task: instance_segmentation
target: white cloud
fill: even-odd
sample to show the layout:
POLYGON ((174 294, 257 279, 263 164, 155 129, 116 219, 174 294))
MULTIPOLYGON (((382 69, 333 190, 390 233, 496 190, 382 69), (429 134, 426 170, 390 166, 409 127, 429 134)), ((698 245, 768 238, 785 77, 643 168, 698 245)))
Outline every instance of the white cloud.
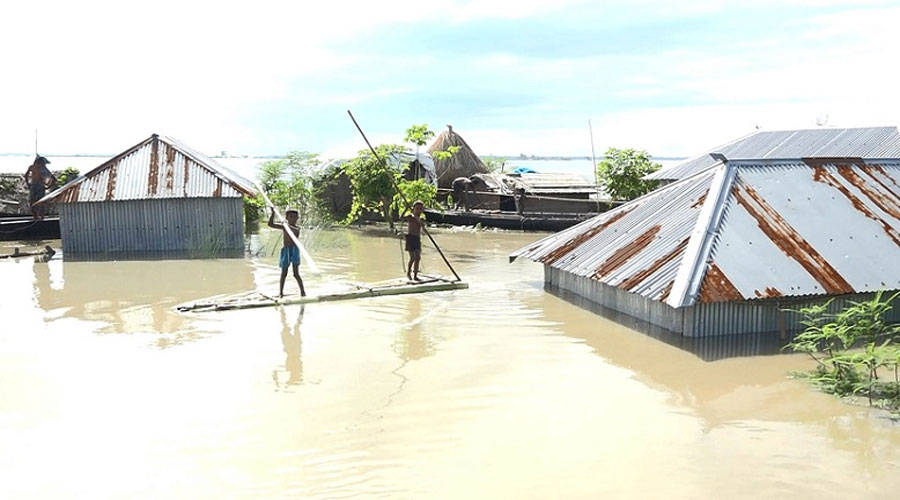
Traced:
MULTIPOLYGON (((31 151, 34 128, 40 128, 42 149, 48 152, 115 152, 154 132, 171 134, 207 151, 258 152, 272 144, 301 144, 307 130, 256 130, 247 121, 247 111, 262 104, 278 106, 347 106, 388 100, 417 91, 442 90, 442 77, 432 73, 437 64, 471 75, 470 89, 527 94, 529 105, 486 108, 467 132, 463 122, 457 126, 479 153, 589 154, 586 120, 592 116, 598 145, 645 148, 656 154, 692 154, 751 131, 756 124, 771 128, 814 125, 815 116, 827 113, 834 125, 880 125, 900 122, 900 99, 894 89, 898 71, 891 66, 900 56, 893 29, 900 21, 900 10, 886 2, 868 2, 888 8, 862 9, 854 2, 826 2, 830 5, 852 5, 838 14, 806 18, 796 29, 758 40, 735 37, 732 45, 694 48, 662 47, 658 52, 640 55, 593 55, 581 58, 538 59, 526 53, 490 53, 476 59, 460 58, 437 61, 427 54, 368 54, 367 37, 386 27, 415 34, 429 22, 461 24, 480 19, 517 19, 549 16, 562 9, 589 9, 591 2, 491 1, 303 2, 196 2, 163 0, 148 5, 87 0, 82 2, 16 2, 5 6, 0 25, 0 62, 6 70, 0 82, 0 151, 31 151), (536 122, 552 120, 557 127, 540 125, 529 131, 513 130, 525 116, 536 122), (399 68, 414 68, 417 86, 390 77, 399 68), (332 83, 358 74, 365 71, 369 78, 338 88, 332 83), (603 104, 611 99, 627 103, 611 113, 603 104)), ((673 9, 669 2, 653 1, 606 3, 603 8, 630 22, 686 17, 734 7, 734 3, 690 2, 673 9)), ((334 156, 355 153, 365 145, 350 133, 325 145, 334 156)), ((738 2, 746 10, 822 3, 803 0, 738 2)), ((396 134, 375 134, 374 141, 396 142, 396 134)))

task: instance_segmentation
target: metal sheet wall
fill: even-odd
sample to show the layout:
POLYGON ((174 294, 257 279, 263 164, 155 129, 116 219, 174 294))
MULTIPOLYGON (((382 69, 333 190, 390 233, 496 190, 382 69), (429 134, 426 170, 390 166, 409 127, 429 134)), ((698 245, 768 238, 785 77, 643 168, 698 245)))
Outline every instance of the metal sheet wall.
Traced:
MULTIPOLYGON (((702 303, 686 309, 684 335, 698 337, 738 334, 752 334, 774 332, 789 334, 800 332, 804 327, 800 322, 802 318, 799 314, 790 311, 813 305, 822 304, 833 298, 828 309, 829 313, 835 314, 857 302, 868 300, 874 297, 875 293, 864 293, 830 297, 818 297, 813 299, 777 300, 771 299, 767 300, 740 302, 702 303)), ((900 300, 896 300, 892 309, 886 316, 886 320, 893 323, 900 322, 900 300)))
POLYGON ((684 309, 677 309, 655 300, 649 299, 586 277, 578 276, 552 267, 544 264, 545 282, 551 285, 573 293, 602 306, 624 313, 636 318, 677 333, 681 333, 683 329, 683 319, 684 309))
POLYGON ((138 200, 60 204, 60 220, 63 251, 67 254, 172 251, 205 251, 213 249, 230 250, 243 248, 243 210, 241 198, 189 198, 191 199, 138 200))
MULTIPOLYGON (((753 335, 777 332, 787 335, 802 331, 801 316, 790 311, 811 305, 824 303, 830 298, 769 300, 734 302, 700 303, 694 306, 677 309, 660 302, 604 284, 592 279, 579 276, 544 265, 545 282, 552 286, 571 292, 592 302, 687 337, 703 337, 737 335, 753 335)), ((833 297, 828 312, 836 313, 856 302, 868 300, 875 296, 874 292, 833 297)), ((887 321, 900 324, 900 298, 894 302, 894 307, 886 316, 887 321)))

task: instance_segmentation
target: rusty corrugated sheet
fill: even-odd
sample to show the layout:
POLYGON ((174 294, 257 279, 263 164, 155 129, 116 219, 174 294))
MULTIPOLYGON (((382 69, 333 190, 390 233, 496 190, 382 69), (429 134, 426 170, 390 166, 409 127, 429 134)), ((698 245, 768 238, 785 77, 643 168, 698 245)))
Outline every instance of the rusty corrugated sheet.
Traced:
POLYGON ((39 203, 64 203, 156 199, 255 196, 256 192, 252 183, 200 153, 171 138, 154 135, 112 158, 74 181, 44 197, 39 203))
POLYGON ((896 127, 866 127, 864 128, 821 128, 800 130, 760 131, 716 147, 703 154, 676 165, 662 169, 645 177, 654 180, 679 180, 716 165, 717 161, 711 157, 709 153, 721 153, 730 159, 784 159, 814 157, 854 157, 872 159, 889 159, 900 158, 900 135, 896 127))
POLYGON ((556 269, 584 277, 597 276, 598 281, 615 286, 651 299, 662 300, 671 292, 673 282, 702 206, 696 202, 707 195, 714 172, 707 172, 688 182, 672 184, 606 213, 543 239, 513 254, 511 258, 524 257, 545 263, 556 269))
POLYGON ((670 185, 567 230, 545 238, 512 254, 545 263, 555 270, 594 280, 677 308, 702 303, 745 301, 786 297, 853 294, 900 288, 900 189, 900 160, 865 160, 852 158, 821 160, 728 161, 695 176, 670 185))

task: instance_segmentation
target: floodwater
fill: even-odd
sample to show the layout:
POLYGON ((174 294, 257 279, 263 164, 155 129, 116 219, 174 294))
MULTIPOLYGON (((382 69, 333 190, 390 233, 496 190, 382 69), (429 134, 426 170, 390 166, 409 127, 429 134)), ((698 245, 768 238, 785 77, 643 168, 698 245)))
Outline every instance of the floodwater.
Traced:
MULTIPOLYGON (((277 289, 276 261, 269 246, 260 258, 213 261, 91 262, 0 260, 0 498, 181 498, 185 499, 272 498, 895 498, 900 484, 900 427, 875 410, 848 405, 786 376, 811 365, 796 354, 735 358, 711 362, 600 317, 542 289, 541 267, 528 262, 507 263, 507 254, 539 235, 492 232, 439 231, 437 237, 462 276, 472 284, 470 290, 187 316, 173 312, 171 306, 210 295, 258 288, 271 293, 277 289)), ((348 230, 316 232, 311 248, 325 274, 305 277, 309 291, 341 281, 377 281, 401 274, 400 242, 372 231, 348 230)), ((444 271, 435 252, 426 246, 424 268, 435 273, 444 271)), ((267 231, 259 240, 270 246, 280 237, 267 231)))

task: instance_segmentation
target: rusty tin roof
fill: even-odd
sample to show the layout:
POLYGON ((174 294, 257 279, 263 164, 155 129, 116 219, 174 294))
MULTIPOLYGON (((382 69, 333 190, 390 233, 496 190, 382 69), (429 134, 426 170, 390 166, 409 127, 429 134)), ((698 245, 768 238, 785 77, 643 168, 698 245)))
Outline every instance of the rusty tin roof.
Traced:
POLYGON ((698 302, 738 301, 787 296, 830 295, 900 289, 900 188, 900 160, 864 160, 856 158, 787 160, 727 160, 690 178, 684 179, 512 253, 511 258, 524 257, 676 307, 690 306, 698 302))
POLYGON ((758 131, 725 144, 718 146, 703 154, 676 165, 665 168, 646 176, 647 180, 679 180, 716 165, 717 161, 709 155, 713 153, 721 153, 729 159, 776 159, 814 157, 900 158, 900 134, 895 126, 884 127, 842 128, 825 128, 772 131, 758 131))
POLYGON ((172 138, 153 134, 147 139, 119 154, 71 182, 45 196, 37 203, 63 203, 158 199, 256 196, 256 191, 252 183, 206 156, 172 138))

